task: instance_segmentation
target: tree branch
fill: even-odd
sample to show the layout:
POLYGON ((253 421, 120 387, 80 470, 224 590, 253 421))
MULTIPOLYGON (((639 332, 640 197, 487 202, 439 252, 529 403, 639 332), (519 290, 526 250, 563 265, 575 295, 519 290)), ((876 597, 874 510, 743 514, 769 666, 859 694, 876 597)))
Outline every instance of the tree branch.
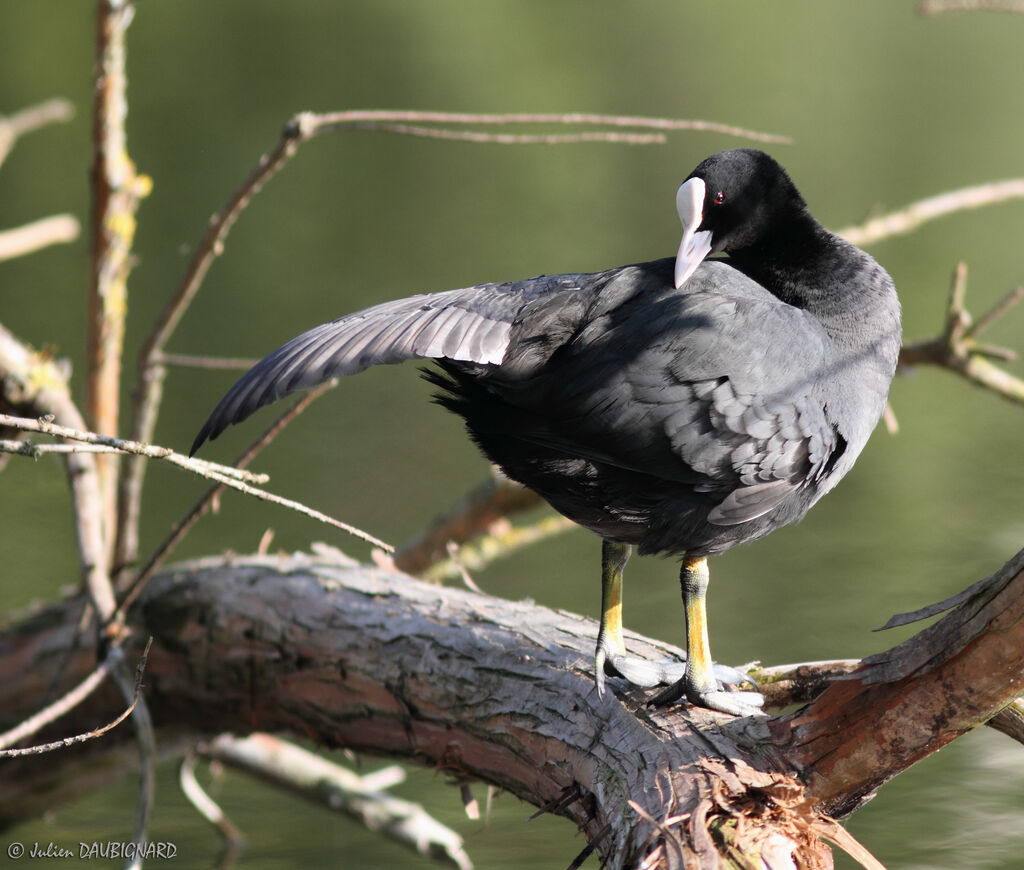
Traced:
POLYGON ((472 865, 465 851, 462 837, 430 816, 421 806, 386 793, 375 781, 377 774, 361 776, 295 745, 268 734, 257 733, 243 739, 223 734, 199 746, 197 751, 203 757, 221 762, 351 818, 371 831, 376 831, 414 852, 463 870, 471 870, 472 865))
POLYGON ((69 100, 53 99, 30 107, 8 116, 0 116, 0 164, 1 166, 19 138, 27 134, 50 124, 68 121, 73 117, 74 109, 69 100))
POLYGON ((1016 358, 1016 351, 981 344, 976 338, 1024 298, 1024 288, 1016 288, 974 323, 964 304, 967 274, 966 264, 960 263, 954 271, 943 330, 937 337, 928 340, 906 343, 901 350, 900 365, 932 364, 945 368, 990 391, 1003 398, 1018 404, 1024 404, 1024 382, 994 364, 990 359, 1011 360, 1016 358))
POLYGON ((55 244, 66 243, 76 240, 79 234, 78 220, 71 215, 64 214, 49 217, 12 229, 0 232, 0 261, 7 260, 26 255, 55 244))
POLYGON ((922 0, 918 7, 918 13, 924 17, 933 17, 944 13, 970 11, 992 11, 1024 14, 1024 3, 1019 0, 922 0))
POLYGON ((892 776, 964 733, 990 720, 1024 691, 1024 549, 941 621, 887 652, 867 658, 848 678, 834 682, 805 709, 771 723, 773 738, 786 748, 787 760, 802 770, 817 807, 830 815, 845 815, 856 809, 892 776))
MULTIPOLYGON (((121 362, 127 302, 127 280, 132 264, 131 252, 136 226, 136 214, 140 202, 150 191, 153 183, 147 176, 139 175, 127 152, 125 126, 127 111, 125 34, 135 12, 130 0, 100 0, 97 13, 97 55, 94 84, 92 188, 92 264, 88 294, 86 400, 86 415, 93 430, 108 436, 118 435, 121 362)), ((113 457, 97 457, 102 503, 101 514, 105 545, 111 554, 115 538, 117 465, 113 457)))
POLYGON ((909 234, 927 222, 960 211, 977 208, 1010 200, 1024 198, 1024 179, 1017 178, 967 187, 919 200, 898 211, 869 220, 861 224, 840 229, 836 233, 854 244, 862 247, 893 236, 909 234))
MULTIPOLYGON (((710 867, 710 855, 758 855, 770 864, 769 835, 787 837, 796 862, 822 860, 822 837, 858 853, 829 817, 850 811, 899 770, 996 714, 1024 687, 1024 550, 947 617, 887 653, 865 660, 853 674, 835 680, 803 711, 776 719, 734 719, 700 709, 646 707, 647 694, 613 680, 613 693, 598 699, 590 672, 596 627, 592 621, 520 602, 506 602, 457 589, 427 585, 396 574, 307 557, 206 560, 154 577, 127 616, 130 628, 155 637, 148 670, 149 701, 162 722, 178 730, 300 733, 312 741, 439 767, 459 783, 480 779, 574 820, 613 868, 670 860, 671 853, 710 867)), ((33 685, 48 681, 68 626, 74 608, 66 604, 0 635, 0 672, 24 675, 33 685), (35 638, 32 668, 10 658, 24 659, 27 635, 35 638)), ((40 772, 13 767, 0 786, 0 818, 18 815, 20 799, 40 772)), ((32 697, 18 679, 0 683, 0 711, 15 718, 32 697)), ((629 635, 630 652, 653 659, 679 653, 673 647, 629 635)), ((801 666, 808 673, 844 673, 848 662, 801 666)), ((764 670, 761 678, 783 677, 779 671, 764 670)))

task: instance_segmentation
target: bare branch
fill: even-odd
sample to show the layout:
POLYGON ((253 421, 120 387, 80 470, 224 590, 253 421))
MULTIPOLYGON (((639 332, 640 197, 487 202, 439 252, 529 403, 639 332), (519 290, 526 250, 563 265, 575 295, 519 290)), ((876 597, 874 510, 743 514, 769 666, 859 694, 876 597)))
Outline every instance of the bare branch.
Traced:
MULTIPOLYGON (((75 689, 59 701, 24 722, 15 729, 0 736, 0 747, 5 747, 37 731, 53 720, 70 711, 95 690, 102 680, 123 662, 123 655, 118 648, 112 651, 106 661, 75 689)), ((106 725, 88 732, 49 743, 17 749, 0 748, 0 759, 42 754, 93 740, 111 731, 132 714, 139 703, 141 682, 153 640, 150 636, 139 660, 132 690, 129 694, 129 706, 118 716, 106 725)))
POLYGON ((421 534, 401 545, 395 553, 394 564, 400 570, 417 576, 446 557, 448 543, 462 544, 489 531, 495 523, 513 514, 546 504, 537 494, 514 482, 495 470, 490 477, 470 492, 435 521, 421 534))
POLYGON ((1024 670, 1014 660, 1024 657, 1024 554, 1022 550, 960 606, 910 639, 887 651, 867 658, 855 673, 834 682, 806 708, 769 722, 776 745, 786 745, 789 761, 801 770, 818 809, 837 817, 850 813, 891 776, 992 717, 1016 699, 1024 689, 1024 670), (841 727, 834 717, 841 709, 841 727))
POLYGON ((22 136, 53 123, 69 121, 74 115, 73 105, 68 101, 61 99, 53 99, 22 110, 10 116, 0 116, 0 166, 2 164, 18 139, 22 136))
POLYGON ((268 734, 257 733, 242 739, 226 734, 198 747, 199 754, 228 765, 350 817, 370 830, 378 832, 419 854, 433 858, 446 865, 468 870, 472 867, 460 835, 432 818, 421 806, 385 793, 369 780, 293 744, 268 734))
POLYGON ((504 134, 480 131, 465 131, 404 124, 367 121, 345 125, 351 129, 402 134, 416 137, 455 141, 511 145, 527 145, 542 144, 549 145, 602 142, 625 144, 662 144, 667 141, 663 133, 619 133, 606 131, 559 134, 504 134))
POLYGON ((221 808, 200 785, 195 775, 198 757, 193 749, 185 755, 179 769, 179 784, 183 793, 196 810, 216 829, 225 845, 226 852, 239 854, 245 845, 245 837, 221 808))
POLYGON ((943 13, 971 11, 991 11, 1024 14, 1024 3, 1019 0, 922 0, 918 7, 918 13, 925 17, 933 17, 943 13))
POLYGON ((0 232, 0 261, 7 260, 26 255, 55 244, 71 242, 78 238, 80 228, 77 219, 71 215, 65 214, 41 219, 20 227, 0 232))
POLYGON ((0 452, 16 455, 23 455, 35 459, 39 459, 48 454, 93 453, 123 453, 105 445, 75 444, 37 444, 29 440, 20 440, 0 439, 0 452))
MULTIPOLYGON (((127 609, 157 568, 173 551, 194 525, 211 507, 216 497, 224 488, 224 484, 217 484, 207 490, 178 522, 128 584, 118 611, 119 617, 123 619, 127 609)), ((319 385, 304 395, 274 421, 268 429, 247 448, 235 463, 236 469, 244 469, 276 436, 292 419, 300 414, 322 394, 335 386, 337 381, 333 380, 319 385)))
POLYGON ((953 371, 975 384, 991 391, 1003 398, 1018 404, 1024 404, 1024 381, 1008 373, 991 362, 990 357, 1005 360, 1015 359, 1017 354, 1013 350, 982 345, 976 338, 1024 297, 1024 289, 1017 288, 1006 296, 974 324, 964 305, 967 274, 966 264, 960 262, 953 274, 943 333, 931 339, 906 343, 900 352, 900 365, 934 364, 953 371))
POLYGON ((74 708, 92 694, 103 682, 109 674, 111 662, 109 657, 73 689, 55 702, 22 722, 14 728, 0 735, 0 750, 6 749, 14 744, 26 739, 74 708))
MULTIPOLYGON (((85 428, 84 420, 71 398, 67 383, 68 370, 45 355, 32 350, 0 326, 0 391, 11 407, 23 412, 51 415, 67 427, 85 428)), ((117 606, 110 577, 101 521, 102 503, 94 455, 74 453, 67 456, 65 465, 72 497, 78 553, 83 582, 102 625, 106 627, 117 606)), ((0 415, 1 424, 21 429, 21 418, 0 415)), ((39 432, 37 421, 28 421, 32 428, 39 432)))
MULTIPOLYGON (((147 176, 139 175, 127 152, 125 126, 127 112, 125 34, 135 12, 130 0, 100 0, 97 11, 97 56, 94 82, 92 188, 92 262, 88 296, 86 398, 86 416, 92 429, 110 437, 118 433, 121 363, 127 302, 127 281, 133 262, 131 252, 136 226, 136 215, 140 202, 150 191, 153 183, 147 176)), ((101 489, 104 542, 111 554, 116 532, 116 482, 117 464, 112 457, 96 457, 101 489)))
MULTIPOLYGON (((139 793, 132 842, 137 845, 142 844, 145 840, 155 796, 155 768, 157 750, 153 722, 146 701, 139 693, 145 663, 152 641, 151 636, 147 643, 133 681, 123 658, 116 660, 111 673, 123 696, 131 701, 132 724, 134 728, 139 760, 139 793)), ((136 851, 133 861, 126 866, 133 868, 141 867, 141 849, 136 851)))
POLYGON ((166 461, 204 477, 219 480, 226 477, 237 481, 261 484, 269 481, 269 476, 186 456, 167 448, 121 439, 59 425, 44 418, 38 419, 23 418, 0 414, 0 425, 69 439, 106 448, 106 452, 141 455, 166 461))
POLYGON ((601 126, 676 131, 688 130, 718 133, 768 143, 791 144, 792 138, 709 121, 582 113, 462 113, 408 110, 355 110, 312 116, 317 124, 329 127, 348 127, 369 123, 397 123, 455 125, 494 125, 519 124, 601 126))
POLYGON ((1024 198, 1024 179, 1018 178, 984 184, 960 189, 917 201, 901 210, 836 231, 838 235, 859 246, 865 246, 892 236, 908 234, 927 222, 956 212, 990 205, 1013 199, 1024 198))

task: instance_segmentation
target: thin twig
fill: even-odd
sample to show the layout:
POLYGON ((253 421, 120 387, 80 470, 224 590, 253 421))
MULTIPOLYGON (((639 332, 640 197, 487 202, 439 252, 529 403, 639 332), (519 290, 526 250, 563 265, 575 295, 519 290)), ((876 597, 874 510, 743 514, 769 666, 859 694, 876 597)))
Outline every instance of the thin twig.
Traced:
POLYGON ((237 854, 242 850, 246 841, 243 834, 220 807, 201 786, 195 775, 198 758, 194 750, 190 750, 183 758, 179 770, 179 785, 182 792, 195 809, 215 828, 224 842, 227 849, 237 854))
POLYGON ((80 227, 76 218, 68 213, 44 218, 16 228, 0 232, 0 262, 29 254, 51 245, 72 242, 78 238, 80 227))
MULTIPOLYGON (((139 692, 145 655, 137 671, 133 687, 131 676, 123 659, 116 663, 111 674, 124 697, 131 700, 134 707, 132 719, 139 756, 139 793, 132 842, 137 847, 145 842, 152 809, 155 798, 155 783, 156 743, 152 718, 144 698, 139 692)), ((143 850, 136 848, 134 859, 125 867, 132 868, 141 868, 143 850)), ((151 637, 146 648, 146 654, 152 641, 151 637)))
POLYGON ((977 336, 1024 298, 1024 290, 1018 288, 1008 294, 974 324, 963 303, 966 290, 967 266, 961 262, 955 270, 952 279, 944 326, 941 334, 932 339, 905 343, 900 354, 900 365, 932 364, 945 368, 1013 403, 1024 404, 1024 381, 997 367, 990 359, 1013 360, 1016 356, 1014 350, 983 345, 977 341, 977 336))
POLYGON ((838 235, 859 246, 867 245, 892 236, 908 234, 927 222, 956 212, 990 205, 1013 199, 1024 198, 1024 179, 1016 178, 959 189, 917 201, 898 211, 837 231, 838 235))
MULTIPOLYGON (((59 701, 24 722, 15 729, 0 737, 0 747, 24 738, 68 711, 87 697, 124 659, 118 647, 110 653, 106 661, 74 690, 59 701), (10 736, 22 731, 30 722, 32 729, 9 741, 10 736), (48 717, 45 721, 37 722, 42 715, 48 717), (73 704, 67 701, 74 695, 73 704)), ((137 666, 133 686, 128 698, 129 706, 111 722, 99 728, 85 733, 44 744, 15 749, 0 749, 0 759, 42 754, 93 740, 109 732, 132 714, 139 704, 142 679, 153 640, 150 636, 137 666)))
POLYGON ((44 419, 32 419, 0 414, 0 425, 22 430, 36 432, 108 448, 110 452, 122 454, 138 454, 167 461, 184 469, 212 479, 225 477, 256 484, 269 482, 269 476, 190 457, 177 453, 169 448, 135 442, 62 426, 44 419), (211 475, 220 475, 215 478, 211 475))
POLYGON ((393 546, 360 529, 293 500, 285 498, 212 471, 208 471, 204 476, 222 483, 231 488, 254 497, 260 500, 274 503, 346 532, 388 552, 393 552, 393 546))
POLYGON ((931 17, 950 12, 979 11, 991 11, 1024 14, 1024 3, 1019 0, 922 0, 918 7, 918 13, 925 17, 931 17))
POLYGON ((459 556, 459 546, 453 541, 449 541, 447 545, 447 550, 449 558, 451 562, 459 573, 464 584, 470 590, 479 594, 484 594, 482 589, 477 585, 462 562, 459 556))
POLYGON ((735 126, 706 121, 585 113, 465 113, 407 110, 354 110, 314 116, 318 125, 329 127, 348 127, 369 122, 453 125, 503 125, 507 124, 568 125, 616 127, 677 131, 687 130, 719 133, 760 142, 786 144, 793 142, 790 137, 756 131, 735 126))
POLYGON ((0 115, 0 164, 2 164, 18 139, 22 136, 53 123, 69 121, 73 116, 75 110, 69 101, 61 99, 53 99, 22 110, 6 117, 0 115))
POLYGON ((216 370, 224 369, 233 370, 247 370, 255 365, 260 360, 251 358, 231 358, 181 354, 159 354, 156 358, 156 362, 163 365, 171 365, 216 370))
POLYGON ((0 439, 0 452, 11 454, 28 456, 37 460, 48 454, 94 453, 123 453, 105 445, 79 444, 37 444, 29 440, 20 440, 0 439))
POLYGON ((0 735, 0 751, 29 737, 73 709, 91 695, 103 682, 109 674, 111 662, 109 657, 78 685, 52 704, 20 723, 14 728, 0 735))
MULTIPOLYGON (((1011 290, 988 311, 977 319, 970 331, 971 336, 976 337, 988 329, 998 320, 1024 299, 1024 285, 1011 290)), ((1014 351, 1003 350, 998 355, 1002 358, 1012 362, 1018 357, 1014 351)))
POLYGON ((624 144, 664 144, 667 140, 663 133, 620 133, 607 131, 558 134, 504 134, 481 131, 466 131, 404 124, 367 121, 345 125, 352 129, 380 132, 387 132, 425 138, 454 141, 511 145, 525 145, 542 144, 549 145, 602 142, 624 144))
MULTIPOLYGON (((168 535, 126 585, 126 589, 118 609, 118 617, 124 620, 126 611, 155 571, 166 559, 199 519, 209 510, 218 494, 224 490, 224 484, 218 484, 208 489, 176 524, 168 535)), ((300 414, 314 401, 337 384, 337 380, 332 380, 317 386, 302 396, 282 414, 244 451, 234 465, 238 470, 244 469, 276 436, 290 421, 300 414)))

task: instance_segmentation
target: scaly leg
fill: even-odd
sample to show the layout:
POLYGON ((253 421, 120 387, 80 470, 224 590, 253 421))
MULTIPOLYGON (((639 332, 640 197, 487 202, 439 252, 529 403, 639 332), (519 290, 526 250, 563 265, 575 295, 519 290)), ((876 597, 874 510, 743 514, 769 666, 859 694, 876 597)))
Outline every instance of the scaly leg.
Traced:
POLYGON ((760 708, 763 704, 763 697, 758 692, 728 692, 721 690, 711 657, 707 626, 706 597, 709 575, 706 557, 684 557, 680 575, 686 625, 687 666, 683 677, 672 686, 654 698, 651 703, 657 705, 670 704, 685 696, 689 703, 738 716, 762 715, 760 708))
POLYGON ((626 651, 622 635, 622 591, 623 571, 631 552, 631 546, 602 540, 602 597, 600 626, 595 657, 595 678, 599 696, 603 697, 605 686, 605 669, 607 663, 617 672, 614 661, 625 659, 626 651))
MULTIPOLYGON (((599 696, 604 696, 606 676, 621 676, 634 685, 643 688, 665 685, 674 686, 666 692, 672 692, 685 676, 687 663, 674 660, 651 661, 627 655, 622 632, 622 595, 623 571, 632 551, 629 545, 604 540, 602 547, 602 598, 601 619, 595 656, 595 679, 599 696)), ((734 684, 745 681, 747 676, 732 668, 709 664, 713 688, 719 688, 715 679, 734 684)), ((704 649, 708 642, 704 631, 704 649)))

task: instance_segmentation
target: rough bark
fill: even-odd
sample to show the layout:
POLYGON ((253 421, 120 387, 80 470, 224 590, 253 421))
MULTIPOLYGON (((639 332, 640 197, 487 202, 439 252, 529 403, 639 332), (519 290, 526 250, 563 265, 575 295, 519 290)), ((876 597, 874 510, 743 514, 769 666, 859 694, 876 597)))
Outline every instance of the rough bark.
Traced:
MULTIPOLYGON (((720 843, 739 838, 766 855, 799 851, 806 860, 765 866, 829 867, 827 853, 806 822, 813 815, 796 807, 800 785, 758 752, 768 733, 764 720, 736 723, 708 711, 650 710, 642 693, 616 691, 598 699, 590 672, 597 626, 582 617, 427 584, 371 568, 330 565, 297 558, 198 562, 155 578, 140 597, 128 620, 142 642, 148 633, 155 638, 145 679, 147 698, 161 734, 265 731, 297 733, 326 747, 341 746, 442 768, 456 781, 485 780, 578 822, 611 866, 637 866, 650 853, 689 854, 684 867, 716 866, 720 843), (773 825, 736 827, 745 818, 772 819, 773 825)), ((75 634, 76 606, 68 601, 19 624, 0 637, 0 709, 9 724, 36 708, 54 685, 80 679, 93 664, 87 650, 68 655, 75 634)), ((77 766, 110 763, 119 740, 90 743, 83 751, 10 762, 0 785, 0 823, 9 823, 39 810, 27 797, 45 789, 50 803, 77 766)), ((74 719, 90 727, 118 708, 115 694, 78 708, 74 719)), ((675 651, 633 636, 630 649, 657 658, 675 651)), ((61 721, 63 733, 75 730, 75 722, 61 721)))
MULTIPOLYGON (((591 673, 596 624, 575 615, 426 584, 386 571, 302 556, 208 561, 186 565, 153 579, 129 613, 139 646, 153 636, 145 691, 165 749, 179 747, 185 736, 258 730, 298 734, 325 747, 342 746, 441 768, 455 781, 486 781, 577 822, 610 866, 820 868, 832 866, 823 837, 857 849, 825 814, 849 811, 898 770, 987 718, 1015 695, 1024 665, 1024 645, 1016 638, 1024 609, 1022 553, 945 619, 829 687, 813 704, 786 718, 740 720, 702 710, 647 708, 645 695, 612 681, 614 692, 598 699, 591 673), (1003 670, 990 672, 995 655, 1003 670)), ((74 647, 81 602, 70 601, 49 607, 0 633, 0 725, 12 725, 91 669, 94 654, 74 647)), ((0 786, 0 824, 16 821, 68 796, 98 770, 129 769, 134 757, 121 751, 131 731, 120 729, 80 750, 8 762, 0 786)), ((58 725, 63 734, 90 728, 119 709, 117 694, 97 695, 58 725)), ((652 658, 679 652, 633 635, 630 650, 652 658)))

